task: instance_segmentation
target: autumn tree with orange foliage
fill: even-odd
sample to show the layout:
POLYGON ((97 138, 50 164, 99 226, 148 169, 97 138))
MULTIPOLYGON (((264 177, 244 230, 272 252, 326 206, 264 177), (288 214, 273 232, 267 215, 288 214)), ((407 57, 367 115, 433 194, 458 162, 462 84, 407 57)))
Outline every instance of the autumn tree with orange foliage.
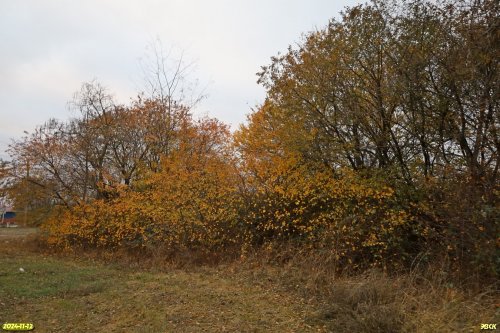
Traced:
POLYGON ((159 55, 151 70, 149 95, 142 94, 129 105, 117 105, 105 88, 95 83, 84 84, 72 104, 80 116, 67 123, 51 120, 12 146, 13 168, 10 176, 19 183, 27 181, 38 187, 37 196, 60 208, 44 225, 50 243, 65 247, 106 247, 117 248, 219 251, 231 249, 237 254, 252 248, 275 243, 292 245, 300 250, 326 251, 343 267, 362 269, 373 266, 392 267, 410 266, 417 256, 428 263, 446 257, 451 270, 496 275, 499 270, 496 254, 499 215, 498 204, 499 139, 498 2, 490 0, 432 3, 421 0, 406 2, 377 1, 347 9, 339 21, 333 20, 323 29, 307 34, 297 48, 290 47, 285 54, 275 57, 259 74, 259 82, 267 89, 266 101, 248 116, 248 122, 232 135, 227 126, 214 119, 193 119, 192 106, 179 87, 185 68, 179 62, 171 73, 164 71, 165 59, 159 55))
POLYGON ((132 187, 122 184, 116 187, 112 197, 98 199, 65 212, 63 217, 57 216, 45 225, 50 233, 49 243, 69 247, 75 245, 105 247, 122 247, 143 249, 162 248, 171 251, 181 248, 221 249, 238 242, 238 234, 234 232, 238 217, 237 169, 230 148, 230 135, 226 126, 213 119, 202 119, 197 121, 187 118, 177 134, 177 146, 169 154, 162 157, 159 170, 144 177, 132 187))
MULTIPOLYGON (((266 102, 250 119, 239 135, 248 171, 265 191, 271 191, 297 169, 301 169, 299 182, 296 178, 290 183, 300 183, 308 178, 317 187, 323 186, 325 179, 314 180, 318 169, 330 172, 328 179, 350 179, 341 174, 353 174, 356 182, 383 184, 393 191, 392 203, 383 209, 401 217, 391 238, 382 239, 388 218, 383 216, 364 225, 357 222, 344 233, 354 235, 359 227, 364 244, 372 243, 369 228, 374 230, 374 242, 385 248, 394 245, 393 254, 409 264, 418 253, 426 252, 424 259, 430 261, 443 256, 452 258, 452 269, 466 271, 466 267, 494 274, 500 269, 495 259, 498 224, 498 170, 500 165, 498 128, 499 124, 498 55, 498 2, 486 1, 459 1, 436 4, 424 1, 403 2, 377 1, 348 9, 339 21, 332 20, 326 28, 307 34, 300 45, 273 59, 271 65, 263 67, 259 80, 267 90, 266 102)), ((371 208, 358 212, 359 201, 345 211, 357 220, 371 208)), ((271 204, 271 211, 293 211, 287 202, 271 204)), ((324 223, 335 226, 343 218, 333 217, 324 223)), ((339 204, 335 204, 322 210, 337 210, 339 204)), ((346 197, 339 206, 351 201, 346 197)), ((370 262, 364 256, 360 263, 370 262)), ((357 187, 364 194, 367 188, 357 187)), ((382 260, 391 260, 385 253, 382 260)))

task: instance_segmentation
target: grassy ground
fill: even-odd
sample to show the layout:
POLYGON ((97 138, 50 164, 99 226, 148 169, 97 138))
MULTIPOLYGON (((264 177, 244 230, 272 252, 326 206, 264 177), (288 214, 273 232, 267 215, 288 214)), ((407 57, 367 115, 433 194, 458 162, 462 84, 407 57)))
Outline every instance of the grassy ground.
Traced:
POLYGON ((171 268, 167 265, 155 267, 153 259, 147 266, 128 259, 115 261, 116 257, 105 258, 94 255, 49 255, 42 252, 30 241, 37 229, 0 228, 0 322, 26 322, 34 324, 37 332, 301 332, 365 332, 369 333, 412 332, 479 332, 481 323, 499 323, 498 293, 495 286, 485 286, 477 290, 460 289, 447 279, 444 269, 439 269, 433 274, 409 274, 391 277, 379 272, 372 272, 354 277, 337 276, 326 268, 327 258, 308 256, 291 260, 287 264, 273 265, 262 255, 242 261, 208 267, 190 264, 182 269, 171 268))
POLYGON ((22 230, 1 230, 0 247, 0 322, 28 322, 34 324, 37 332, 269 332, 313 332, 322 331, 321 325, 308 326, 305 319, 310 308, 299 299, 266 288, 254 283, 242 283, 242 279, 225 277, 213 269, 199 269, 189 272, 178 270, 166 272, 142 271, 84 260, 80 261, 41 255, 25 250, 24 239, 18 238, 22 230))
POLYGON ((3 239, 8 239, 20 237, 24 237, 35 234, 36 233, 38 229, 37 228, 13 227, 5 228, 7 227, 4 227, 0 228, 0 240, 3 239))

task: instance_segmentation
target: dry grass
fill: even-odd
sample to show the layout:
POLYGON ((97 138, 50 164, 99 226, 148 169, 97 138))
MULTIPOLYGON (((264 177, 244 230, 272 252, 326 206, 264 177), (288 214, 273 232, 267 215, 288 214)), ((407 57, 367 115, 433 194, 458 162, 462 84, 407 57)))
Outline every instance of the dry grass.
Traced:
POLYGON ((1 227, 0 230, 0 239, 3 239, 21 237, 25 238, 25 237, 37 234, 38 230, 37 228, 12 227, 7 228, 5 227, 1 227))
POLYGON ((416 266, 412 271, 391 276, 377 269, 357 275, 347 271, 340 273, 329 251, 302 253, 290 248, 266 248, 240 259, 227 255, 209 255, 199 252, 185 252, 167 256, 161 251, 145 256, 124 251, 112 252, 96 251, 68 254, 45 254, 35 239, 23 237, 10 244, 0 240, 0 294, 10 295, 7 303, 0 299, 3 309, 0 320, 15 318, 51 324, 39 331, 61 332, 68 328, 75 332, 90 331, 95 324, 109 332, 194 332, 198 331, 219 332, 371 332, 479 332, 480 323, 499 323, 498 291, 495 285, 464 284, 453 280, 446 272, 446 265, 429 267, 416 266), (24 265, 31 274, 21 276, 24 280, 14 279, 20 275, 4 268, 24 265))
POLYGON ((304 320, 313 309, 294 295, 266 288, 261 285, 238 279, 233 276, 223 275, 215 268, 193 266, 189 271, 169 267, 167 263, 161 269, 140 267, 134 259, 118 258, 120 265, 103 262, 95 257, 79 258, 75 255, 50 255, 39 251, 34 240, 11 238, 0 240, 0 322, 32 322, 38 332, 224 332, 326 332, 322 327, 310 325, 304 320))
POLYGON ((463 283, 457 282, 446 272, 445 265, 435 265, 427 268, 415 267, 412 271, 391 276, 379 270, 372 270, 358 275, 347 271, 339 273, 334 261, 329 253, 300 253, 293 255, 290 249, 274 251, 259 251, 237 267, 233 264, 232 269, 242 275, 257 281, 267 281, 287 292, 296 294, 310 304, 315 305, 316 311, 306 319, 310 325, 321 325, 331 332, 379 332, 383 333, 398 332, 479 332, 481 323, 500 323, 500 315, 498 285, 490 283, 482 285, 474 281, 463 283))

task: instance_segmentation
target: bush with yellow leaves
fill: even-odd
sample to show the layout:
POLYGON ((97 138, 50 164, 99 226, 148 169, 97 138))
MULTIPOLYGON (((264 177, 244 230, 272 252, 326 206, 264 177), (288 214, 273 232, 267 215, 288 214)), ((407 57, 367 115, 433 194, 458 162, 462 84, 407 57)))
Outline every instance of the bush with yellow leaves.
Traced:
POLYGON ((229 148, 229 133, 226 127, 215 120, 205 119, 186 125, 179 135, 180 139, 177 143, 177 149, 162 159, 160 171, 147 175, 133 188, 123 185, 115 186, 112 195, 76 206, 57 215, 47 222, 44 227, 49 233, 48 243, 64 247, 81 246, 115 248, 119 247, 144 249, 162 246, 171 249, 182 247, 211 249, 223 247, 237 242, 238 234, 234 227, 238 220, 239 198, 236 185, 237 175, 234 161, 229 148))

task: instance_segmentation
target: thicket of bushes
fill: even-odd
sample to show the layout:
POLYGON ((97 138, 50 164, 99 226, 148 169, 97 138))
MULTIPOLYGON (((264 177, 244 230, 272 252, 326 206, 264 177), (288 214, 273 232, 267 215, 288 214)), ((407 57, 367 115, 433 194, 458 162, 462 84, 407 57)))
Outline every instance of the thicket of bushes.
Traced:
POLYGON ((145 251, 162 247, 173 251, 185 248, 207 251, 231 251, 243 255, 251 248, 273 243, 292 243, 298 250, 328 251, 340 266, 362 269, 373 266, 393 268, 410 266, 416 257, 429 261, 447 257, 456 272, 495 276, 499 272, 498 233, 499 103, 498 61, 499 57, 498 5, 497 1, 451 1, 440 5, 419 1, 400 4, 380 1, 346 10, 341 21, 332 21, 326 28, 306 35, 301 45, 276 58, 259 75, 268 92, 265 103, 233 134, 216 119, 193 119, 189 106, 169 91, 141 97, 129 106, 115 105, 104 89, 97 84, 85 84, 74 103, 82 116, 67 123, 50 121, 12 147, 13 165, 10 174, 21 180, 10 187, 20 202, 28 200, 34 208, 40 202, 56 207, 44 226, 50 244, 63 247, 127 248, 145 251), (20 196, 27 181, 38 190, 20 196))

